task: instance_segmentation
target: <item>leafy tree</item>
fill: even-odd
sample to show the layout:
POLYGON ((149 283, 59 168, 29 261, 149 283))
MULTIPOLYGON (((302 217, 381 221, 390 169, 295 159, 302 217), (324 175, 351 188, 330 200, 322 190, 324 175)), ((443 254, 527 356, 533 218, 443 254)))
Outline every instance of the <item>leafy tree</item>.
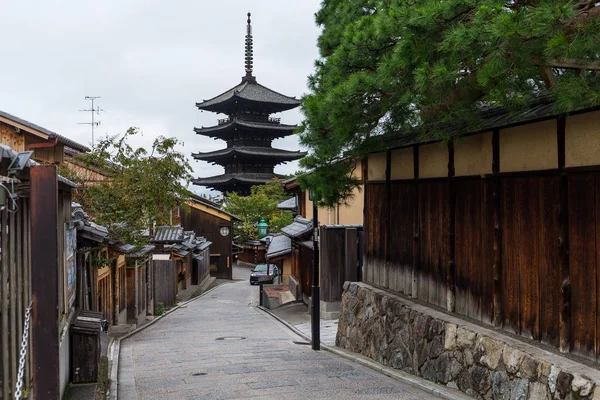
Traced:
POLYGON ((123 135, 116 135, 102 139, 89 154, 80 155, 83 161, 105 171, 110 178, 104 181, 85 185, 76 198, 97 223, 111 227, 117 234, 119 240, 134 244, 141 244, 144 240, 142 232, 147 231, 152 235, 154 225, 168 222, 172 208, 183 205, 190 194, 186 187, 191 177, 191 169, 184 155, 174 150, 179 141, 174 138, 159 137, 153 142, 150 152, 143 148, 135 149, 128 144, 128 139, 139 133, 138 128, 131 128, 123 135))
POLYGON ((368 149, 369 137, 387 132, 416 130, 439 137, 448 123, 459 123, 475 129, 480 122, 476 117, 482 106, 499 106, 514 110, 524 109, 533 96, 547 95, 554 99, 557 111, 567 111, 584 105, 600 105, 600 4, 596 1, 524 0, 325 0, 316 16, 317 23, 323 29, 318 41, 320 57, 316 62, 316 71, 309 79, 310 94, 303 98, 302 110, 306 118, 301 127, 301 143, 312 151, 300 163, 304 167, 314 171, 303 179, 304 185, 317 189, 322 194, 322 204, 331 205, 347 196, 354 182, 347 177, 352 167, 351 163, 334 161, 364 154, 368 149))
POLYGON ((252 186, 250 196, 241 196, 236 193, 228 193, 224 208, 228 212, 232 213, 242 220, 234 225, 234 233, 241 241, 258 239, 258 233, 256 225, 263 217, 269 224, 269 228, 270 232, 278 232, 283 227, 293 222, 293 216, 291 212, 286 210, 278 210, 277 207, 280 201, 289 198, 283 190, 280 179, 274 179, 262 185, 252 186))

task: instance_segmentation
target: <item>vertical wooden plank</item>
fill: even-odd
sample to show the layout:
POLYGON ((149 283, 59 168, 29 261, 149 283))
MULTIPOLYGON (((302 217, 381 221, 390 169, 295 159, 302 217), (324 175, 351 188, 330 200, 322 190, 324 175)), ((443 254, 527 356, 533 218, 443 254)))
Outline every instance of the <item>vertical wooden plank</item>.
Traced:
POLYGON ((455 256, 455 312, 462 315, 468 315, 467 305, 468 291, 471 284, 469 272, 471 262, 470 257, 472 250, 477 244, 471 240, 476 236, 476 232, 473 232, 473 236, 468 235, 472 232, 472 216, 470 212, 475 208, 471 202, 472 196, 469 195, 468 184, 464 181, 454 183, 457 197, 455 207, 455 241, 462 244, 456 249, 455 256))
POLYGON ((497 327, 501 326, 504 320, 503 311, 503 266, 502 262, 503 246, 503 218, 502 214, 503 210, 503 193, 502 180, 497 175, 500 170, 500 160, 499 129, 493 130, 492 143, 493 152, 492 171, 494 176, 492 179, 493 201, 493 255, 494 257, 492 270, 493 288, 492 302, 493 304, 493 325, 497 327))
MULTIPOLYGON (((23 262, 25 274, 24 279, 25 285, 25 304, 28 305, 32 302, 31 285, 31 272, 30 253, 31 249, 30 244, 30 217, 29 198, 24 198, 21 202, 23 214, 24 229, 23 240, 23 262)), ((26 380, 29 383, 32 377, 31 368, 33 359, 32 356, 33 352, 31 351, 32 345, 32 335, 31 328, 30 326, 28 348, 30 349, 28 352, 28 359, 26 363, 26 370, 25 374, 26 380)))
MULTIPOLYGON (((19 208, 14 220, 16 228, 13 233, 15 236, 15 264, 17 273, 16 278, 17 293, 16 296, 17 300, 16 304, 17 308, 16 332, 17 346, 15 350, 17 353, 22 339, 23 329, 23 321, 27 305, 24 305, 23 296, 24 289, 23 272, 24 265, 23 265, 21 256, 23 251, 21 215, 22 215, 22 201, 19 201, 19 208)), ((18 368, 15 375, 18 373, 18 368)))
POLYGON ((363 158, 361 163, 362 167, 362 177, 364 194, 363 195, 364 202, 363 207, 363 237, 367 240, 363 240, 362 245, 362 254, 363 258, 362 263, 361 280, 369 282, 369 248, 371 232, 370 229, 370 190, 368 182, 368 156, 363 158))
POLYGON ((15 213, 9 213, 8 219, 9 221, 8 235, 9 245, 8 253, 10 273, 9 278, 10 282, 9 289, 10 331, 9 330, 11 351, 10 358, 11 365, 10 370, 11 384, 14 388, 14 380, 17 374, 18 359, 17 320, 16 315, 18 310, 16 306, 17 292, 17 275, 15 257, 15 245, 16 237, 15 233, 16 229, 15 218, 15 213))
POLYGON ((384 233, 384 242, 385 244, 384 253, 383 274, 380 285, 385 288, 390 288, 390 250, 391 242, 390 244, 391 232, 391 181, 390 183, 391 175, 391 150, 386 150, 385 193, 385 206, 382 221, 383 225, 382 230, 384 233))
MULTIPOLYGON (((600 198, 600 174, 594 174, 595 198, 595 210, 594 226, 596 234, 595 238, 596 248, 596 262, 595 267, 596 277, 596 290, 598 290, 600 286, 600 246, 598 245, 600 242, 600 205, 598 201, 600 198)), ((595 341, 595 359, 597 363, 600 358, 600 296, 596 295, 596 301, 595 326, 596 330, 595 341)))
POLYGON ((557 238, 560 238, 560 220, 561 186, 562 177, 552 177, 542 181, 543 189, 538 208, 540 215, 539 233, 540 237, 538 250, 539 268, 539 300, 540 304, 539 309, 540 314, 539 323, 539 340, 555 347, 559 347, 560 305, 561 300, 560 289, 561 277, 560 273, 561 267, 560 240, 557 247, 557 238))
POLYGON ((596 297, 597 289, 595 275, 591 273, 591 269, 596 266, 596 246, 592 238, 596 238, 595 225, 595 214, 596 204, 594 178, 593 174, 580 174, 578 175, 570 175, 568 187, 569 233, 569 270, 571 285, 571 327, 570 331, 571 345, 571 351, 575 354, 590 358, 594 358, 595 324, 589 323, 595 320, 596 314, 596 297))
MULTIPOLYGON (((570 337, 571 323, 571 293, 570 272, 569 216, 569 178, 564 170, 565 166, 565 146, 566 124, 566 117, 563 115, 557 119, 557 133, 558 163, 560 175, 560 202, 558 216, 560 225, 559 238, 560 269, 557 275, 553 275, 560 286, 559 312, 559 348, 561 352, 569 352, 571 341, 570 337)), ((551 343, 556 343, 551 338, 552 333, 548 332, 548 338, 545 340, 551 343)))
POLYGON ((9 399, 11 391, 11 384, 9 363, 10 359, 9 340, 9 314, 8 310, 9 304, 8 282, 9 276, 9 267, 7 254, 8 252, 7 221, 7 214, 6 207, 1 212, 1 221, 0 225, 1 233, 2 252, 1 257, 1 270, 2 270, 0 283, 2 287, 0 293, 3 297, 0 299, 1 307, 1 322, 0 329, 2 345, 2 378, 3 388, 2 386, 3 399, 9 399))
POLYGON ((344 234, 345 258, 344 263, 345 267, 344 274, 344 280, 347 281, 356 282, 358 279, 358 266, 357 262, 358 256, 357 248, 358 238, 358 230, 355 228, 349 228, 344 230, 344 234))
POLYGON ((446 280, 446 293, 447 291, 446 307, 447 311, 452 312, 455 310, 455 301, 456 297, 455 288, 455 243, 456 207, 456 196, 455 187, 453 180, 455 174, 454 165, 454 143, 451 139, 448 144, 449 159, 448 164, 448 211, 449 215, 448 234, 448 258, 446 280))
MULTIPOLYGON (((495 218, 494 213, 496 205, 494 195, 495 186, 492 180, 487 178, 482 181, 480 214, 481 228, 481 244, 478 251, 480 262, 480 268, 478 269, 479 285, 481 295, 480 308, 480 320, 485 323, 492 324, 494 319, 494 290, 495 285, 494 274, 494 267, 496 254, 494 249, 495 227, 495 218)), ((499 292, 501 297, 501 286, 499 292)), ((500 257, 502 253, 498 252, 500 257)))
POLYGON ((419 227, 419 254, 420 256, 418 274, 418 298, 424 301, 429 301, 429 283, 430 275, 428 259, 430 254, 428 251, 428 245, 430 240, 429 223, 429 204, 430 200, 429 185, 423 182, 418 185, 419 191, 419 215, 418 219, 419 227))
POLYGON ((521 321, 521 335, 531 339, 539 339, 539 260, 538 255, 539 247, 544 244, 539 242, 540 220, 539 199, 543 190, 543 182, 548 178, 536 177, 519 179, 519 188, 521 195, 521 201, 518 205, 521 219, 520 231, 530 233, 521 235, 520 248, 521 259, 519 263, 520 279, 520 300, 521 310, 520 315, 521 321))
POLYGON ((521 223, 520 218, 520 214, 517 208, 521 198, 516 179, 507 178, 502 181, 503 192, 502 225, 504 234, 502 236, 502 297, 503 325, 504 329, 512 333, 520 334, 520 314, 519 291, 520 286, 519 275, 519 268, 520 258, 519 254, 521 237, 520 232, 521 223))
POLYGON ((419 263, 420 261, 420 245, 419 241, 420 229, 419 215, 420 215, 419 209, 420 205, 419 184, 419 149, 417 144, 413 148, 413 161, 414 177, 413 192, 415 197, 413 211, 413 260, 411 274, 411 296, 414 298, 418 298, 418 286, 419 288, 418 276, 420 269, 419 263))

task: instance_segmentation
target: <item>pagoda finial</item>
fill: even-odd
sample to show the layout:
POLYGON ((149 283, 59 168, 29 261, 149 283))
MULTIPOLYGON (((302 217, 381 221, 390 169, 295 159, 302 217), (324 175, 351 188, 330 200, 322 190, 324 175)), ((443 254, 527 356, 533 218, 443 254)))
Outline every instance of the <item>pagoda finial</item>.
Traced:
POLYGON ((252 13, 248 12, 247 17, 247 33, 245 37, 245 64, 246 78, 253 78, 252 74, 253 70, 253 42, 251 22, 251 14, 252 13))

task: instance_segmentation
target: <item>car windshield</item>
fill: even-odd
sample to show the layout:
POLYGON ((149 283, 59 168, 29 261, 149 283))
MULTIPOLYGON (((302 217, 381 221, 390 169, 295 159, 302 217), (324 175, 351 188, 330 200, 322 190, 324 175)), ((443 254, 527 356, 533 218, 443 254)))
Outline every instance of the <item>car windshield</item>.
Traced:
POLYGON ((263 264, 260 264, 255 267, 255 272, 267 272, 267 265, 263 264))

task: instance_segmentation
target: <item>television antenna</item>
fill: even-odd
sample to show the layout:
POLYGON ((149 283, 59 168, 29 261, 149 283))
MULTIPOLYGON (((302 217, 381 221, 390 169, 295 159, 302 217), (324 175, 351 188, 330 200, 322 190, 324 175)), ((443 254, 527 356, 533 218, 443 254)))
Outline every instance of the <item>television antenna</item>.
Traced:
POLYGON ((102 121, 95 121, 95 115, 99 115, 101 111, 106 113, 106 111, 102 109, 98 106, 94 104, 95 100, 100 99, 102 96, 85 96, 85 100, 91 101, 91 109, 78 110, 84 112, 91 112, 91 122, 79 123, 80 124, 91 125, 92 139, 92 148, 94 145, 94 135, 95 127, 99 126, 102 121))

